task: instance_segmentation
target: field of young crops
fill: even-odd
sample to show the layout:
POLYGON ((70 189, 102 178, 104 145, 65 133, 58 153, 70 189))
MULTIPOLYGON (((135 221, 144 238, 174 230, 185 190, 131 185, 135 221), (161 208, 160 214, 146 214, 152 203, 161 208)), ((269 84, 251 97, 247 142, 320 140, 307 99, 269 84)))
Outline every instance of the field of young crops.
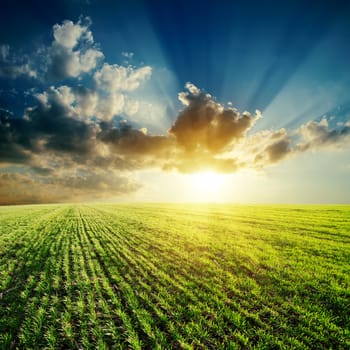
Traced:
POLYGON ((87 205, 8 206, 0 208, 0 341, 1 349, 217 349, 350 349, 350 206, 239 206, 217 205, 87 205))

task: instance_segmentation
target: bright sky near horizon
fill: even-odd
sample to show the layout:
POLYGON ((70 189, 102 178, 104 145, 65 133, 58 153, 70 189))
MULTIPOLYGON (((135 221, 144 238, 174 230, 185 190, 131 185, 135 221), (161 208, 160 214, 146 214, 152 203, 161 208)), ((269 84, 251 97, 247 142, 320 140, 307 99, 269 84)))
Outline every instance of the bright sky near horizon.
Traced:
POLYGON ((86 0, 42 1, 6 0, 1 3, 0 22, 0 204, 36 203, 82 201, 146 201, 169 202, 178 201, 288 203, 350 203, 350 5, 348 1, 180 1, 132 0, 128 1, 86 0))

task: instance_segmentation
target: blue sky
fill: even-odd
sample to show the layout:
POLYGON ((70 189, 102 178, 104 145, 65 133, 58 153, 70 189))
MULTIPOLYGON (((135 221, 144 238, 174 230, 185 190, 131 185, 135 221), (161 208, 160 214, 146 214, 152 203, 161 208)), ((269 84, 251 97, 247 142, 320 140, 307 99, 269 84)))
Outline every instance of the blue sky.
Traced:
POLYGON ((348 202, 350 166, 349 146, 350 112, 350 43, 350 6, 347 1, 129 1, 125 2, 84 0, 62 1, 15 1, 3 1, 0 19, 0 108, 2 118, 0 164, 3 186, 1 191, 4 203, 22 203, 53 201, 121 199, 171 201, 192 199, 177 193, 189 193, 194 180, 186 177, 188 173, 215 172, 227 176, 223 179, 210 177, 208 181, 225 183, 222 190, 211 191, 210 197, 201 196, 201 200, 267 202, 348 202), (168 181, 179 183, 173 192, 164 190, 168 181), (71 197, 72 189, 69 184, 79 183, 71 197), (18 188, 18 182, 26 184, 17 191, 7 189, 18 188), (42 190, 31 193, 30 186, 42 190))

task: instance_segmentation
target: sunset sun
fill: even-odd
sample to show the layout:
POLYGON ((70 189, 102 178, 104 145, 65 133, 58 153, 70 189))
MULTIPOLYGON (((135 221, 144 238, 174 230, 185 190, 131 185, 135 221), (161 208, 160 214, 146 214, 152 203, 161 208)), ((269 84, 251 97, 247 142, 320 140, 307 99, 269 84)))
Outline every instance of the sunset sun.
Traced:
POLYGON ((227 181, 226 176, 222 174, 211 171, 205 171, 203 172, 199 172, 189 175, 189 187, 193 194, 193 200, 200 201, 213 201, 217 200, 221 197, 223 189, 227 181))
POLYGON ((215 191, 219 189, 222 185, 224 180, 223 175, 216 173, 212 171, 207 171, 203 172, 199 172, 191 175, 191 178, 194 186, 201 190, 209 192, 215 191))

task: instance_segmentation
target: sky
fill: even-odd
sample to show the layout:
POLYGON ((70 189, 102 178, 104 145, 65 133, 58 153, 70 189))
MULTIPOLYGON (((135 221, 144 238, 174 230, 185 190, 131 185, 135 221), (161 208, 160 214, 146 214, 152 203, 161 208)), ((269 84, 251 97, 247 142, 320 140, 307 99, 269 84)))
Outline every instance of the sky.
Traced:
POLYGON ((0 20, 0 204, 20 204, 91 201, 222 202, 245 203, 350 203, 350 3, 346 1, 190 1, 131 0, 127 1, 68 0, 38 1, 3 0, 1 5, 0 20))

